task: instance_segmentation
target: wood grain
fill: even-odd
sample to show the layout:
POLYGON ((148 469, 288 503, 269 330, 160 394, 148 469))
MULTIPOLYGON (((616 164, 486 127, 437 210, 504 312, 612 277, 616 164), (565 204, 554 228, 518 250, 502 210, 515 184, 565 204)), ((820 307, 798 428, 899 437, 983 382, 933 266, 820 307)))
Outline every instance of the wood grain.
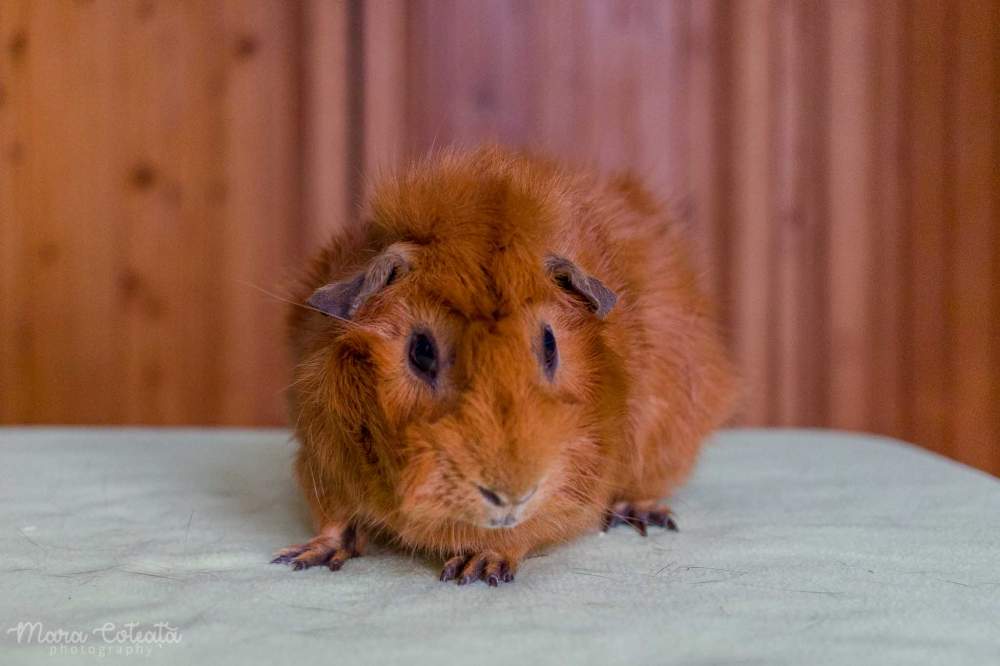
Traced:
POLYGON ((5 0, 2 6, 4 103, 1 141, 7 157, 1 181, 11 192, 3 207, 3 246, 12 260, 4 270, 4 305, 0 347, 16 349, 3 372, 5 422, 126 423, 275 423, 284 417, 280 390, 287 374, 281 323, 283 306, 256 289, 273 289, 289 266, 299 204, 297 102, 299 95, 294 56, 297 13, 271 2, 199 3, 36 3, 5 0))
POLYGON ((762 425, 767 422, 769 388, 773 383, 769 358, 769 347, 772 336, 772 297, 768 277, 772 260, 770 240, 772 236, 770 127, 773 117, 769 42, 772 29, 769 3, 764 0, 754 0, 735 4, 734 31, 736 40, 730 64, 735 80, 731 130, 733 134, 731 158, 734 166, 733 193, 724 203, 734 210, 727 241, 732 244, 731 254, 736 260, 728 269, 732 272, 730 302, 733 309, 732 328, 736 357, 747 383, 747 400, 743 414, 748 424, 762 425))
POLYGON ((877 101, 873 111, 875 129, 869 149, 873 155, 872 190, 875 198, 873 216, 873 283, 868 292, 873 330, 871 337, 871 381, 867 391, 869 403, 869 427, 883 433, 903 434, 907 392, 905 372, 908 356, 905 342, 909 332, 904 316, 904 299, 907 292, 905 242, 906 171, 903 156, 908 136, 904 113, 905 16, 904 0, 887 0, 879 4, 873 17, 877 38, 873 52, 875 85, 877 101))
POLYGON ((102 39, 112 24, 107 11, 88 16, 54 3, 4 3, 0 9, 3 51, 1 166, 8 191, 3 203, 2 244, 10 264, 5 267, 3 294, 4 306, 0 346, 12 349, 14 358, 4 363, 4 418, 16 422, 95 420, 107 415, 118 419, 123 395, 116 341, 118 310, 113 257, 118 219, 101 215, 117 193, 112 186, 113 166, 103 151, 116 137, 116 119, 106 113, 114 98, 116 82, 112 70, 113 46, 102 39), (75 100, 72 112, 67 113, 67 100, 75 100))
POLYGON ((299 255, 305 256, 329 238, 343 223, 351 209, 351 170, 357 168, 345 158, 350 152, 350 133, 355 130, 349 111, 349 87, 351 58, 349 51, 349 20, 347 3, 322 0, 308 0, 302 7, 302 22, 299 64, 302 80, 300 126, 302 145, 302 213, 299 255))
POLYGON ((283 296, 302 259, 350 216, 368 178, 435 147, 492 140, 542 150, 607 173, 630 168, 646 179, 694 239, 748 390, 739 423, 839 427, 896 435, 1000 475, 1000 125, 1000 5, 994 0, 741 0, 595 0, 536 2, 493 0, 239 0, 64 3, 0 0, 0 422, 280 424, 288 369, 282 336, 283 296))
POLYGON ((868 426, 872 361, 872 316, 868 296, 874 282, 874 199, 871 187, 874 155, 871 151, 877 107, 872 63, 875 38, 873 16, 864 0, 831 3, 829 18, 831 59, 829 69, 828 117, 829 121, 827 178, 829 215, 827 292, 829 296, 829 418, 843 427, 862 431, 868 426))
POLYGON ((406 65, 407 36, 406 31, 407 5, 404 0, 369 0, 364 3, 362 20, 364 32, 361 59, 363 82, 363 171, 368 182, 377 179, 380 171, 391 172, 403 158, 405 147, 406 100, 407 96, 406 65))
POLYGON ((996 463, 1000 439, 996 406, 1000 393, 997 369, 1000 364, 1000 347, 996 345, 1000 326, 996 286, 1000 281, 995 255, 1000 239, 996 193, 1000 187, 996 148, 1000 107, 997 92, 1000 87, 1000 3, 986 1, 962 2, 958 10, 955 74, 955 104, 951 106, 951 152, 954 170, 951 212, 947 233, 951 238, 953 274, 949 286, 947 319, 954 348, 950 355, 949 386, 953 394, 953 408, 951 412, 949 452, 978 467, 988 468, 996 463))
POLYGON ((950 272, 947 263, 949 241, 946 222, 949 181, 948 125, 948 50, 953 48, 948 28, 954 6, 945 0, 919 0, 912 4, 909 14, 909 53, 907 77, 909 100, 909 121, 920 130, 911 134, 907 159, 910 171, 908 200, 910 272, 908 276, 911 286, 907 319, 911 327, 910 344, 911 380, 907 385, 911 392, 908 437, 942 453, 949 451, 946 427, 951 402, 947 387, 948 358, 950 349, 947 331, 946 292, 950 272))

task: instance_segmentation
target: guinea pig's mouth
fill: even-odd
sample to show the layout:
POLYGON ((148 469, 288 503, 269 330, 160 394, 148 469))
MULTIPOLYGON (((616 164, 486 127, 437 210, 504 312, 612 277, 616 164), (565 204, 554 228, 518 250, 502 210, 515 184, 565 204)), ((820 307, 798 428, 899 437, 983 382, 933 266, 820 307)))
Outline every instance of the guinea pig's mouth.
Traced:
POLYGON ((514 527, 521 522, 519 518, 511 514, 507 514, 502 518, 490 518, 489 521, 481 526, 487 529, 508 529, 514 527))

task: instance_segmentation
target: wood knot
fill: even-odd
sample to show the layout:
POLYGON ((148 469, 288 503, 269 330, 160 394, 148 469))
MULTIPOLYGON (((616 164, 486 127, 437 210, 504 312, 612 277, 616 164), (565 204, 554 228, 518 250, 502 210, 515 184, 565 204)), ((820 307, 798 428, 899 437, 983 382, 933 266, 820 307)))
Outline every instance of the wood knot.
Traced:
POLYGON ((16 165, 23 163, 24 153, 23 144, 18 141, 12 141, 7 147, 5 153, 6 158, 11 164, 16 165))
POLYGON ((128 300, 134 297, 140 290, 142 286, 142 281, 140 275, 132 269, 124 269, 118 276, 118 287, 124 298, 128 300))
POLYGON ((155 169, 147 163, 139 163, 134 166, 131 171, 129 177, 129 182, 134 189, 142 191, 150 189, 155 184, 157 176, 155 169))
POLYGON ((474 96, 474 104, 477 109, 483 111, 488 111, 493 109, 496 105, 496 96, 493 89, 487 82, 482 82, 475 87, 474 96))
POLYGON ((117 285, 123 301, 138 307, 140 312, 152 321, 162 319, 166 311, 166 307, 163 301, 153 291, 142 276, 134 268, 127 268, 120 272, 117 278, 117 285))
POLYGON ((252 35, 241 35, 236 41, 235 50, 234 48, 235 54, 238 59, 247 59, 253 56, 257 51, 259 47, 257 39, 252 35))
POLYGON ((38 245, 37 254, 38 260, 42 266, 49 266, 55 263, 59 258, 61 253, 58 244, 52 241, 48 241, 38 245))
POLYGON ((24 29, 14 32, 8 45, 8 50, 11 60, 16 63, 22 62, 27 54, 28 46, 28 36, 24 29))
POLYGON ((144 21, 150 19, 155 13, 156 8, 155 3, 151 0, 145 0, 138 3, 136 7, 136 15, 139 20, 144 21))

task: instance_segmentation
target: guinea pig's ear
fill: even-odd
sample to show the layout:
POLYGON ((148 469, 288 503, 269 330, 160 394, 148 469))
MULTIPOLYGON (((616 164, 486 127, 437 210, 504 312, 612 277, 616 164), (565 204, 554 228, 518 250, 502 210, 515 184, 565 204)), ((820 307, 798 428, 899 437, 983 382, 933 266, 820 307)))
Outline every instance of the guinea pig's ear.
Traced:
POLYGON ((585 273, 575 264, 564 257, 549 254, 545 259, 544 265, 547 272, 561 288, 581 296, 587 303, 589 308, 600 318, 605 318, 617 301, 617 296, 598 279, 585 273))
POLYGON ((347 280, 331 283, 316 290, 307 301, 308 305, 332 317, 343 319, 351 319, 359 308, 371 297, 405 274, 409 269, 409 263, 401 250, 391 247, 375 258, 363 272, 347 280))

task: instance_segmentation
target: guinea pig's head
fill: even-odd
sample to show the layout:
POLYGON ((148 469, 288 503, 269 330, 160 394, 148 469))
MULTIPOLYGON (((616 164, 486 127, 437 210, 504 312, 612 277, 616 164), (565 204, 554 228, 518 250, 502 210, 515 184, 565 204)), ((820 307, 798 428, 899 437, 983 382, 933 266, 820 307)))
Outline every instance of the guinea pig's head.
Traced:
POLYGON ((369 208, 362 260, 315 289, 308 298, 319 331, 299 367, 300 378, 319 388, 320 405, 345 436, 336 454, 341 464, 357 469, 361 492, 384 498, 382 507, 409 524, 471 526, 482 529, 510 529, 531 520, 547 520, 538 508, 564 502, 579 502, 586 489, 600 483, 598 437, 604 404, 600 386, 614 375, 602 328, 617 299, 609 288, 558 249, 553 233, 557 216, 567 213, 564 197, 548 183, 507 170, 492 172, 460 167, 416 172, 378 189, 369 208))

